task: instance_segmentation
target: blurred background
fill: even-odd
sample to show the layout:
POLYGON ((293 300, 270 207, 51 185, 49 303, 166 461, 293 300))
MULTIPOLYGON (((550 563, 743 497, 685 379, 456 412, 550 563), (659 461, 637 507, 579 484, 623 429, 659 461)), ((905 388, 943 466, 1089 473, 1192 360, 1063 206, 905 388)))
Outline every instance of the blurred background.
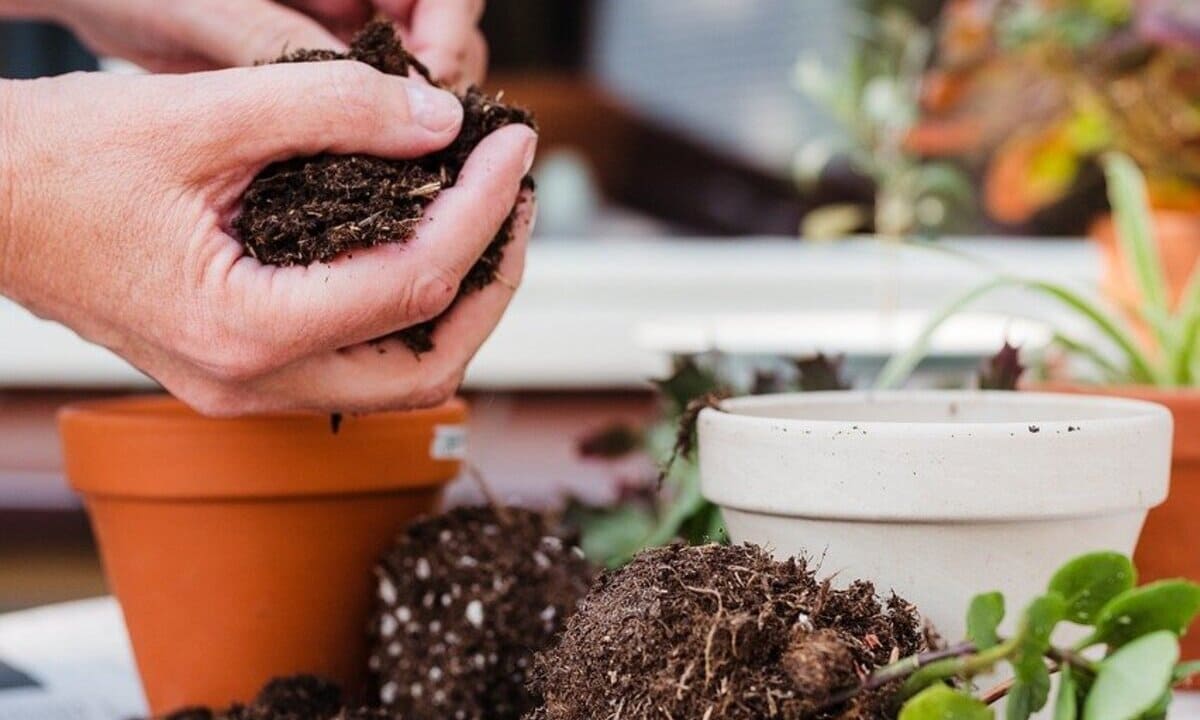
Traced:
MULTIPOLYGON (((471 457, 503 497, 545 506, 572 497, 603 504, 621 492, 622 480, 652 471, 648 459, 617 467, 580 457, 579 441, 613 422, 647 423, 661 408, 649 378, 664 377, 678 356, 715 349, 728 355, 800 357, 819 352, 845 356, 849 379, 865 385, 887 356, 908 346, 929 314, 997 268, 1043 275, 1099 293, 1104 281, 1103 250, 1085 236, 1106 209, 1104 181, 1095 159, 1113 147, 1132 154, 1148 175, 1154 207, 1192 219, 1200 212, 1196 167, 1200 123, 1196 4, 1164 0, 915 0, 904 2, 825 0, 493 0, 482 23, 493 50, 489 88, 538 113, 543 137, 538 167, 540 217, 523 292, 469 373, 466 391, 474 406, 471 457), (935 239, 943 247, 970 251, 980 263, 898 242, 904 238, 935 239)), ((152 382, 107 352, 0 299, 0 612, 105 592, 85 516, 63 479, 53 413, 68 400, 152 389, 152 382)), ((1031 347, 1048 342, 1061 313, 1052 302, 1013 292, 993 295, 934 342, 927 383, 957 383, 1007 338, 1031 347)), ((81 70, 132 71, 121 63, 92 56, 60 27, 0 22, 0 77, 23 78, 81 70)), ((473 498, 472 485, 463 482, 452 491, 452 503, 473 498)))

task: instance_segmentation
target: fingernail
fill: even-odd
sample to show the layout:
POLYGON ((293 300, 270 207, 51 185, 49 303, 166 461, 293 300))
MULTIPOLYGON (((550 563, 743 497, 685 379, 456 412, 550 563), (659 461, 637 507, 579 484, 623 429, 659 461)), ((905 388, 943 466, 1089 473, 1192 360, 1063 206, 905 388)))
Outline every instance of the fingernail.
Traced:
POLYGON ((451 93, 414 81, 407 84, 407 93, 411 116, 419 125, 432 132, 440 133, 455 127, 461 122, 463 111, 460 101, 451 93))
POLYGON ((531 132, 527 139, 524 153, 524 173, 528 174, 534 163, 538 142, 538 136, 531 132))

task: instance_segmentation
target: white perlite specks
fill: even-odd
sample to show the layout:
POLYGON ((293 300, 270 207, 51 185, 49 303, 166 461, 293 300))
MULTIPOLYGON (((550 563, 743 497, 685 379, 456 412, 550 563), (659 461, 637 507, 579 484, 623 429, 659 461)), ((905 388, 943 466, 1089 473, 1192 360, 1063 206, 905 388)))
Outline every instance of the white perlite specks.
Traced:
POLYGON ((468 622, 473 626, 477 628, 482 628, 484 616, 482 603, 477 600, 473 600, 466 606, 465 616, 468 622))

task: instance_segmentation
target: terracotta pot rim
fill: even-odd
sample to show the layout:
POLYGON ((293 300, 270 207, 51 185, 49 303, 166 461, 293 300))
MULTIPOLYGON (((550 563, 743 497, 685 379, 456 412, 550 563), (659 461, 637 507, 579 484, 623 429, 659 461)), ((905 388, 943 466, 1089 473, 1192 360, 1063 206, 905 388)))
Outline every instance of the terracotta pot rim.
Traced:
MULTIPOLYGON (((160 393, 151 393, 73 402, 58 411, 59 418, 82 418, 85 422, 142 424, 152 423, 156 426, 165 421, 172 421, 182 425, 209 426, 237 424, 250 425, 268 422, 273 423, 288 422, 306 426, 316 424, 329 428, 330 414, 305 411, 286 411, 228 418, 211 417, 202 415, 171 395, 160 393)), ((346 415, 346 419, 353 418, 356 422, 379 423, 408 422, 425 418, 435 419, 444 416, 449 411, 465 411, 466 403, 460 398, 456 397, 439 406, 419 409, 346 415)))
POLYGON ((326 413, 290 412, 235 418, 213 418, 200 415, 172 397, 160 394, 87 401, 66 406, 57 415, 65 451, 67 475, 74 489, 88 496, 147 501, 256 501, 401 492, 444 485, 456 475, 465 438, 466 403, 457 398, 435 408, 345 416, 336 435, 326 413))
POLYGON ((1099 396, 1115 396, 1146 399, 1150 401, 1161 402, 1158 398, 1182 398, 1200 400, 1200 387, 1167 387, 1144 384, 1121 384, 1111 385, 1064 380, 1037 382, 1021 388, 1022 392, 1055 392, 1059 390, 1066 390, 1073 393, 1087 394, 1099 396))

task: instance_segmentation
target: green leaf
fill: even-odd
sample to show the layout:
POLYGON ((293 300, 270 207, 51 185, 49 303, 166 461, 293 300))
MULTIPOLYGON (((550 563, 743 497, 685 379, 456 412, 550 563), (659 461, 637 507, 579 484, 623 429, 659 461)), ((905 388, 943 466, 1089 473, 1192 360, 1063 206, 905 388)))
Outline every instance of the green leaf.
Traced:
POLYGON ((1128 363, 1127 382, 1169 385, 1170 381, 1164 370, 1155 366, 1139 346, 1134 336, 1115 318, 1079 293, 1063 285, 1041 280, 1004 276, 986 282, 968 291, 950 303, 932 317, 908 350, 892 357, 881 371, 876 381, 876 389, 888 389, 896 387, 908 377, 928 353, 933 337, 944 323, 982 297, 997 289, 1007 287, 1024 288, 1050 297, 1088 320, 1121 351, 1128 363))
POLYGON ((1179 655, 1178 641, 1174 633, 1164 630, 1149 634, 1132 641, 1102 661, 1094 683, 1085 703, 1083 720, 1135 720, 1157 706, 1164 693, 1169 687, 1174 667, 1179 655))
POLYGON ((1063 597, 1055 591, 1033 599, 1024 612, 1019 629, 1015 637, 1016 648, 1011 660, 1015 674, 1015 683, 1009 695, 1007 714, 1008 720, 1024 720, 1045 706, 1049 696, 1050 679, 1044 656, 1049 647, 1053 630, 1066 615, 1067 604, 1063 597))
POLYGON ((1173 673, 1172 684, 1178 684, 1196 675, 1200 674, 1200 660, 1193 660, 1184 662, 1178 664, 1173 673))
POLYGON ((1071 560, 1056 572, 1049 584, 1049 589, 1062 595, 1067 604, 1067 619, 1079 624, 1090 625, 1098 612, 1115 597, 1136 586, 1136 571, 1127 557, 1116 552, 1095 552, 1071 560))
POLYGON ((572 522, 580 527, 581 547, 587 557, 594 561, 611 567, 621 565, 643 547, 646 539, 655 528, 654 512, 649 508, 631 504, 626 504, 611 508, 587 508, 580 506, 570 508, 572 522))
POLYGON ((975 596, 970 603, 967 616, 967 638, 973 642, 978 650, 985 650, 996 645, 999 641, 997 629, 1005 614, 1005 604, 1003 595, 998 592, 991 592, 975 596))
POLYGON ((1080 646, 1088 646, 1101 643, 1116 647, 1122 646, 1142 636, 1159 631, 1168 631, 1178 636, 1184 633, 1200 609, 1200 586, 1186 580, 1164 580, 1132 589, 1112 599, 1096 616, 1094 633, 1080 646))
POLYGON ((946 306, 932 318, 918 336, 909 350, 892 357, 881 371, 876 381, 876 389, 893 389, 905 380, 928 354, 933 336, 947 320, 956 315, 977 300, 995 290, 1008 284, 1005 280, 992 280, 970 290, 946 306))
MULTIPOLYGON (((1102 158, 1119 246, 1135 280, 1146 310, 1165 316, 1168 312, 1167 289, 1160 255, 1154 237, 1154 229, 1144 177, 1132 159, 1120 153, 1108 153, 1102 158)), ((1167 344, 1160 331, 1159 339, 1162 345, 1167 344)))
POLYGON ((1070 666, 1065 666, 1059 674, 1060 679, 1057 698, 1055 704, 1053 720, 1076 720, 1078 713, 1078 699, 1076 695, 1076 683, 1070 666))
POLYGON ((1016 651, 1012 659, 1017 678, 1021 680, 1035 680, 1045 668, 1043 657, 1050 646, 1051 636, 1057 624, 1064 619, 1067 611, 1067 604, 1063 597, 1056 592, 1051 592, 1036 598, 1028 605, 1023 614, 1021 624, 1016 636, 1016 651))
POLYGON ((1031 715, 1044 707, 1048 699, 1051 685, 1050 674, 1044 663, 1039 658, 1038 669, 1030 672, 1028 679, 1016 679, 1007 697, 1006 714, 1006 720, 1027 720, 1031 715))
POLYGON ((991 709, 978 700, 968 695, 958 692, 943 684, 939 684, 928 688, 905 703, 899 715, 899 720, 992 720, 994 715, 991 709))

